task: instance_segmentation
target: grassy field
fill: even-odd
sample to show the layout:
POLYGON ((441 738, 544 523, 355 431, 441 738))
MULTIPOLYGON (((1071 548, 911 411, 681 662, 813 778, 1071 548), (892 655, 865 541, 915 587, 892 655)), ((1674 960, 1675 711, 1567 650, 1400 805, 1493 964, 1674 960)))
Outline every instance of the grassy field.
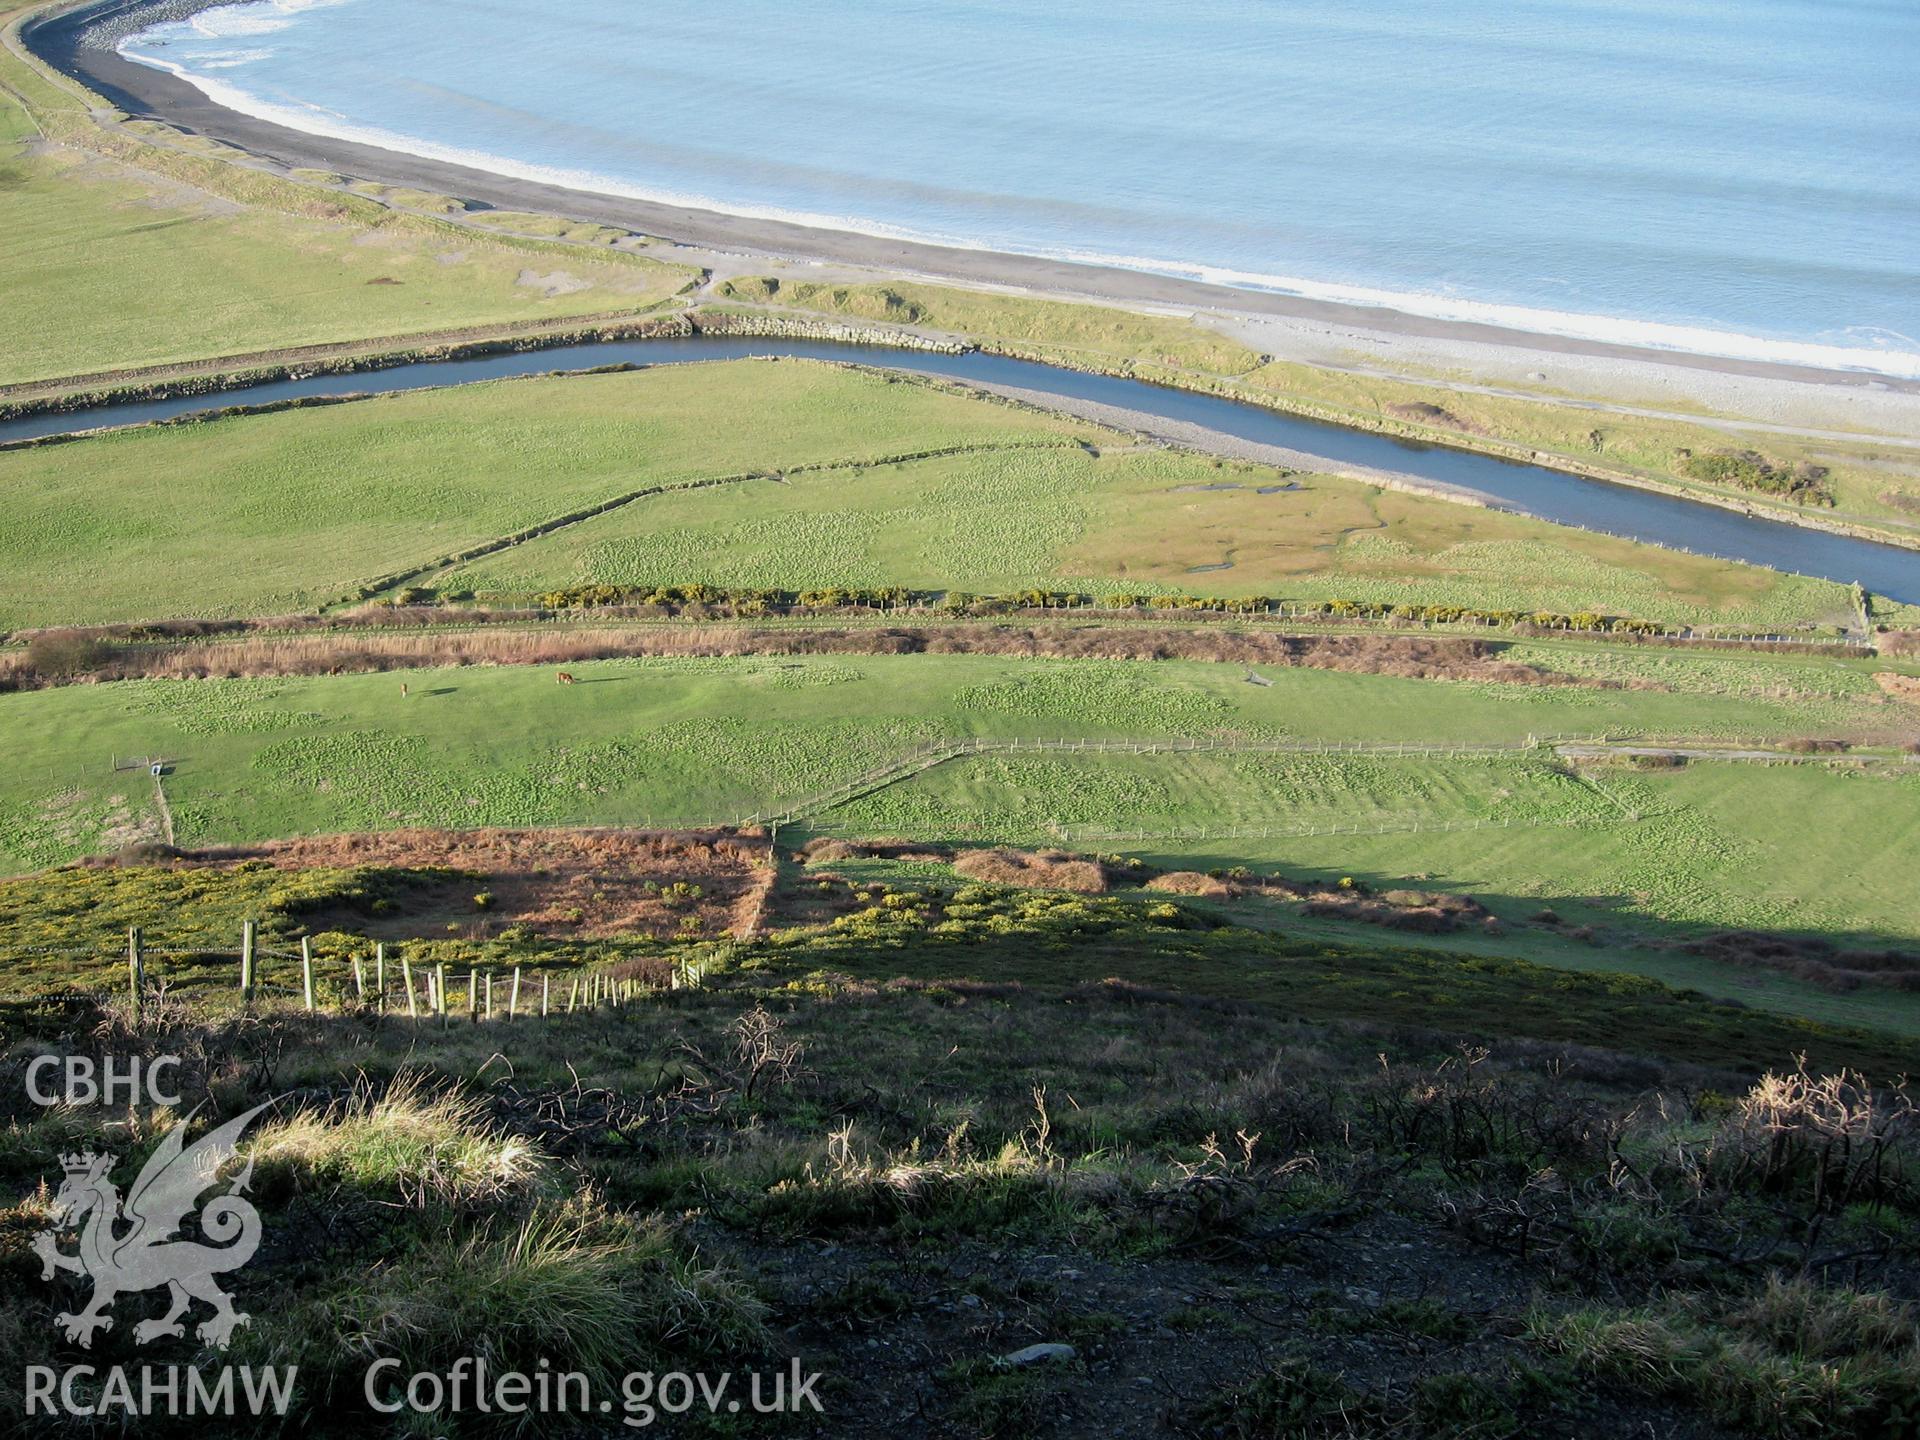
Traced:
MULTIPOLYGON (((1686 420, 1604 412, 1513 396, 1427 385, 1385 375, 1271 361, 1217 331, 1197 323, 1061 302, 980 293, 925 283, 826 285, 755 277, 730 281, 721 291, 743 302, 912 325, 971 338, 1000 350, 1288 405, 1303 405, 1327 416, 1440 439, 1490 437, 1690 488, 1793 509, 1792 504, 1736 487, 1707 484, 1686 475, 1678 453, 1754 449, 1785 468, 1802 463, 1823 467, 1834 506, 1814 510, 1913 535, 1920 524, 1920 464, 1909 447, 1880 445, 1871 434, 1845 440, 1740 433, 1686 420)), ((1391 366, 1391 358, 1360 356, 1361 365, 1391 366)))
POLYGON ((1845 619, 1843 587, 1667 552, 1532 520, 1318 476, 1283 476, 1265 467, 1111 445, 1098 455, 1081 448, 946 458, 795 477, 776 491, 756 490, 750 508, 732 491, 677 495, 611 514, 446 574, 443 584, 478 591, 523 592, 583 583, 660 584, 682 577, 723 585, 799 588, 817 584, 910 586, 1004 593, 1028 587, 1171 590, 1217 595, 1278 594, 1300 599, 1388 599, 1494 608, 1590 609, 1662 619, 1707 615, 1762 623, 1845 619))
POLYGON ((0 307, 0 384, 294 347, 648 308, 683 288, 692 272, 639 256, 525 244, 394 212, 364 199, 296 185, 226 164, 203 149, 164 150, 94 128, 75 99, 0 47, 0 245, 7 258, 7 303, 0 307))
MULTIPOLYGON (((282 680, 124 682, 0 696, 11 761, 0 784, 0 864, 18 871, 162 835, 165 821, 145 770, 110 770, 114 756, 164 755, 172 768, 161 784, 176 840, 191 845, 407 826, 712 823, 800 799, 939 737, 1183 736, 1499 743, 1558 733, 1748 738, 1806 733, 1791 686, 1763 696, 1427 681, 1307 670, 1272 671, 1270 688, 1246 684, 1239 667, 1185 662, 1028 661, 923 655, 625 661, 571 666, 579 683, 559 688, 546 668, 459 669, 282 680)), ((1920 938, 1911 890, 1888 860, 1920 843, 1920 774, 1909 767, 1698 765, 1672 772, 1603 765, 1577 776, 1532 752, 1510 757, 992 755, 945 765, 826 817, 858 832, 1046 843, 1056 823, 1077 831, 1076 848, 1135 850, 1177 867, 1265 866, 1289 875, 1427 884, 1472 893, 1517 922, 1550 905, 1613 945, 1723 928, 1777 929, 1870 948, 1920 938), (1201 840, 1100 840, 1103 830, 1434 824, 1512 820, 1514 828, 1442 833, 1201 840)), ((1910 1009, 1912 997, 1868 990, 1843 1002, 1848 1015, 1910 1009)), ((1885 733, 1887 707, 1859 696, 1850 734, 1885 733)), ((1725 972, 1721 991, 1740 994, 1743 972, 1725 972)), ((1565 948, 1547 936, 1542 959, 1565 948)))
POLYGON ((1175 756, 1155 760, 1097 756, 985 757, 955 762, 856 802, 829 818, 854 832, 1058 844, 1049 822, 1063 823, 1075 849, 1124 849, 1163 864, 1205 869, 1253 863, 1309 878, 1354 877, 1371 885, 1393 885, 1411 876, 1475 895, 1504 918, 1523 919, 1550 903, 1571 926, 1724 928, 1826 933, 1871 943, 1879 936, 1920 937, 1920 909, 1886 877, 1883 858, 1920 843, 1920 774, 1702 763, 1671 774, 1592 766, 1576 777, 1538 761, 1411 761, 1374 757, 1175 756), (1290 830, 1458 825, 1482 821, 1514 827, 1445 833, 1288 835, 1290 830), (1267 825, 1276 837, 1172 838, 1195 828, 1237 830, 1267 825))
POLYGON ((923 384, 807 362, 739 362, 618 374, 504 381, 330 406, 138 430, 0 454, 0 499, 16 522, 0 534, 0 627, 280 612, 349 597, 372 579, 424 566, 436 586, 520 595, 578 582, 787 586, 900 584, 993 593, 1037 585, 1415 601, 1765 624, 1844 621, 1851 609, 1847 589, 1365 485, 1135 447, 1114 433, 923 384), (765 479, 643 499, 471 563, 435 568, 447 556, 649 487, 749 474, 765 479))
POLYGON ((150 428, 0 456, 0 495, 14 520, 0 540, 0 625, 72 623, 183 614, 259 614, 324 604, 380 577, 644 488, 807 465, 852 464, 949 446, 1073 445, 1089 429, 871 374, 812 364, 739 362, 722 367, 677 367, 633 374, 497 382, 185 426, 150 428))
MULTIPOLYGON (((85 1288, 41 1265, 62 1155, 111 1151, 124 1183, 167 1132, 276 1102, 242 1147, 265 1242, 229 1283, 247 1319, 226 1358, 299 1368, 293 1429, 322 1438, 393 1429, 360 1412, 367 1363, 584 1373, 607 1427, 631 1371, 822 1371, 825 1412, 778 1434, 1011 1436, 1474 1437, 1913 1435, 1920 1408, 1920 1318, 1905 1304, 1920 1249, 1920 1141, 1905 1081, 1920 1050, 1920 907, 1906 858, 1920 852, 1920 707, 1895 693, 1920 660, 1716 653, 1510 636, 1496 666, 1462 641, 1348 636, 1311 657, 1351 669, 944 654, 1033 643, 1236 654, 1214 633, 1054 614, 857 638, 846 653, 568 662, 363 673, 85 684, 0 693, 0 1350, 46 1367, 203 1363, 213 1334, 62 1333, 85 1288), (1184 753, 990 751, 939 764, 770 835, 640 833, 776 810, 932 743, 962 738, 1219 741, 1184 753), (181 1111, 29 1105, 20 1072, 43 1051, 178 1056, 181 1111), (1542 736, 1852 745, 1867 754, 1789 765, 1562 758, 1542 736), (617 978, 622 1003, 468 1020, 483 975, 513 994, 617 978), (262 992, 243 1008, 232 949, 242 920, 259 922, 262 992), (456 1014, 414 1023, 396 986, 448 976, 456 1014), (1256 753, 1248 745, 1411 744, 1419 753, 1256 753), (145 933, 146 1008, 126 1000, 128 926, 145 933), (975 841, 1084 851, 1072 862, 966 850, 975 841), (318 1014, 296 984, 304 946, 318 962, 318 1014), (911 845, 806 844, 829 835, 908 835, 911 845), (177 851, 297 837, 242 858, 177 851)), ((579 583, 1276 594, 1768 624, 1849 621, 1847 590, 1347 482, 1208 460, 925 384, 810 363, 748 363, 508 382, 116 434, 0 455, 0 629, 307 610, 412 585, 500 600, 579 583)), ((0 50, 0 382, 656 306, 687 282, 611 228, 462 207, 442 196, 236 167, 222 146, 132 122, 97 127, 72 95, 0 50)), ((977 335, 1000 348, 1418 429, 1498 435, 1658 476, 1719 432, 1466 393, 1409 420, 1428 388, 1274 364, 1195 322, 940 288, 742 283, 725 298, 977 335)), ((1831 464, 1835 512, 1897 520, 1920 474, 1862 442, 1766 445, 1779 461, 1831 464)), ((207 639, 203 652, 315 670, 415 636, 207 639)), ((600 628, 512 621, 418 637, 513 659, 600 628)), ((747 645, 698 613, 605 622, 673 644, 747 645)), ((407 1434, 519 1435, 503 1414, 420 1415, 407 1434)), ((779 646, 829 645, 842 621, 773 619, 779 646)), ((693 1417, 667 1432, 738 1436, 744 1419, 693 1417)), ((0 1403, 31 1434, 27 1396, 5 1368, 0 1403)), ((205 1421, 151 1415, 151 1435, 206 1435, 205 1421)))

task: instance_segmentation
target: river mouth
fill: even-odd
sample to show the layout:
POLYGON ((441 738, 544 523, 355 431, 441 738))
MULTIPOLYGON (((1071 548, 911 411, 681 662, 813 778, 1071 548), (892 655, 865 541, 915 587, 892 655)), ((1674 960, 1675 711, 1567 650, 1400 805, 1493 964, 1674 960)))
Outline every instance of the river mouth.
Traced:
POLYGON ((1898 602, 1920 604, 1920 551, 1822 531, 1517 461, 1305 419, 1225 398, 974 351, 945 353, 813 340, 754 337, 694 337, 604 341, 391 365, 380 369, 267 381, 212 393, 110 403, 78 411, 32 414, 0 422, 0 444, 212 413, 225 408, 383 394, 603 367, 673 365, 763 357, 822 360, 1020 390, 1035 398, 1097 404, 1132 412, 1147 429, 1157 420, 1298 452, 1337 470, 1356 468, 1404 475, 1446 490, 1471 492, 1496 507, 1567 526, 1846 584, 1898 602))

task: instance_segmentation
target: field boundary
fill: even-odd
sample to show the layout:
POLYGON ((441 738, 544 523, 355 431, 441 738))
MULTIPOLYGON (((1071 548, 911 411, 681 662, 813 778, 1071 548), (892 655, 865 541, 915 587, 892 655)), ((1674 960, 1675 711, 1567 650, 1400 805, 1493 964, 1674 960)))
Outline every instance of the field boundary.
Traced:
POLYGON ((744 484, 757 480, 784 484, 786 477, 861 467, 907 464, 959 455, 1071 448, 1071 442, 1035 440, 1026 442, 984 442, 873 457, 852 457, 664 483, 635 490, 435 559, 410 569, 370 579, 336 603, 355 604, 461 564, 495 555, 587 522, 646 499, 664 495, 744 484))
MULTIPOLYGON (((855 776, 780 807, 758 811, 734 823, 741 828, 809 823, 809 819, 958 759, 990 754, 1187 754, 1198 753, 1355 756, 1453 759, 1458 757, 1541 754, 1564 760, 1628 758, 1771 764, 1840 763, 1914 763, 1917 757, 1795 751, 1734 742, 1661 744, 1610 738, 1605 735, 1530 735, 1526 740, 1499 744, 1434 741, 1424 742, 1302 741, 1219 738, 1025 738, 971 737, 925 743, 855 776)), ((1340 825, 1289 832, 1271 826, 1245 827, 1247 833, 1216 831, 1193 835, 1172 832, 1144 838, 1268 838, 1285 834, 1351 834, 1511 827, 1511 821, 1417 823, 1374 831, 1340 825)), ((1644 817, 1594 780, 1577 777, 1633 824, 1644 817)), ((1137 832, 1116 832, 1085 832, 1089 838, 1113 838, 1137 832)), ((1067 827, 1054 826, 1056 833, 1067 836, 1067 827)))
POLYGON ((760 811, 737 822, 742 827, 788 824, 803 820, 808 812, 822 813, 951 761, 982 754, 1099 753, 1135 754, 1210 753, 1355 755, 1389 755, 1404 758, 1453 758, 1463 755, 1522 754, 1560 743, 1605 744, 1605 735, 1581 737, 1558 735, 1499 745, 1479 745, 1451 742, 1365 742, 1254 740, 1182 737, 1098 739, 1072 738, 973 737, 923 744, 848 780, 771 811, 760 811))

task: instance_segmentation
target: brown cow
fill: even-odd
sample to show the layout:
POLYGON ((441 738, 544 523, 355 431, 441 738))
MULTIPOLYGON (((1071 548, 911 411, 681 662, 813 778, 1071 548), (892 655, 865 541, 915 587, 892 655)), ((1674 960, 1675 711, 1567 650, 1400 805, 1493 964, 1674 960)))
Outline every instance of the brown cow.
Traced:
POLYGON ((573 685, 575 682, 575 678, 570 672, 560 671, 557 676, 557 682, 562 685, 573 685))

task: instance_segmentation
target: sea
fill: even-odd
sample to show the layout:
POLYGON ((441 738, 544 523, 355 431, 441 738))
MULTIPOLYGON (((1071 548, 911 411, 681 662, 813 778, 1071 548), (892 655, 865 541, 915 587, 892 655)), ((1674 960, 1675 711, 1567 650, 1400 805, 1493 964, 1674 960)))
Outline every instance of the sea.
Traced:
POLYGON ((176 72, 223 105, 294 128, 582 189, 885 236, 1089 262, 1592 339, 1920 377, 1920 0, 860 0, 251 0, 156 24, 118 41, 125 57, 176 72))

